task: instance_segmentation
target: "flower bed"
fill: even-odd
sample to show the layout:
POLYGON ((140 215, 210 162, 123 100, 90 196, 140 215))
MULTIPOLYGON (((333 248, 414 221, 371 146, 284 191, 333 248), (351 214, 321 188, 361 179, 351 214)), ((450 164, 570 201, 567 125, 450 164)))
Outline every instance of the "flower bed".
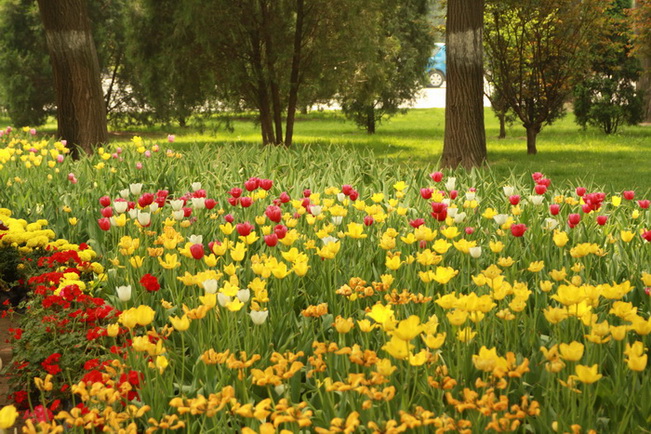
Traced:
MULTIPOLYGON (((539 432, 635 431, 647 426, 651 400, 646 399, 650 378, 646 355, 651 329, 648 292, 651 285, 651 217, 648 200, 632 191, 612 194, 597 188, 556 186, 540 172, 529 178, 492 179, 490 172, 454 173, 403 171, 394 176, 391 167, 352 156, 358 170, 342 167, 343 153, 321 154, 311 168, 283 166, 283 158, 305 158, 285 151, 263 151, 258 158, 220 150, 219 164, 205 160, 205 151, 166 152, 135 139, 133 148, 103 152, 79 163, 64 161, 39 170, 15 160, 20 169, 33 171, 29 182, 83 204, 59 203, 42 209, 60 236, 80 236, 92 247, 64 248, 39 260, 40 271, 32 279, 31 324, 17 341, 17 368, 27 360, 19 381, 30 401, 27 428, 44 430, 58 427, 156 432, 177 429, 192 432, 304 432, 504 431, 527 430, 539 432), (253 169, 241 170, 230 159, 250 158, 253 169), (53 342, 47 351, 33 349, 46 340, 53 342), (90 176, 98 171, 107 174, 106 180, 90 176)), ((17 211, 28 213, 28 206, 18 203, 17 211)))

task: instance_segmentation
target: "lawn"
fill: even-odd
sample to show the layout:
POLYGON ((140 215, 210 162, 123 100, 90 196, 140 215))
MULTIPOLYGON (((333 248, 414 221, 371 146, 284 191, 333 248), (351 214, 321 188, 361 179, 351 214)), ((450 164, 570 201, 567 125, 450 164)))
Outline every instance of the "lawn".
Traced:
MULTIPOLYGON (((644 176, 651 163, 651 126, 624 127, 616 135, 606 135, 596 128, 581 129, 575 122, 572 113, 551 126, 546 126, 538 137, 538 154, 534 156, 526 155, 526 131, 517 123, 507 128, 507 139, 497 139, 499 129, 497 120, 490 109, 486 109, 486 129, 489 165, 497 176, 503 177, 513 173, 544 172, 556 181, 595 183, 607 189, 617 191, 634 186, 644 191, 651 189, 651 176, 644 176)), ((442 152, 444 129, 444 109, 415 109, 391 119, 380 125, 375 135, 369 135, 335 111, 314 112, 298 116, 295 131, 295 144, 300 145, 334 145, 347 147, 354 151, 365 147, 380 159, 391 159, 406 165, 429 169, 437 165, 442 152)), ((182 128, 177 126, 133 127, 112 131, 112 141, 127 141, 136 133, 153 140, 166 140, 168 132, 176 135, 175 146, 182 149, 198 144, 221 146, 233 144, 260 144, 260 134, 253 115, 230 119, 231 131, 227 131, 225 117, 191 122, 190 127, 182 128)), ((52 121, 39 130, 54 135, 57 125, 52 121)), ((0 117, 0 125, 9 123, 8 119, 0 117)))

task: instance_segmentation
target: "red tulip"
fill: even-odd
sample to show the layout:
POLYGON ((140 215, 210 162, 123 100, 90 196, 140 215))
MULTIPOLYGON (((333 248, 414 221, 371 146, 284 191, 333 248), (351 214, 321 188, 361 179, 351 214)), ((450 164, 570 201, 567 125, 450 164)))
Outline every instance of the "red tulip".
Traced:
POLYGON ((234 216, 231 214, 227 214, 224 216, 224 220, 229 223, 233 223, 234 219, 234 216))
POLYGON ((201 259, 204 255, 204 248, 202 244, 193 244, 190 248, 190 252, 193 258, 197 260, 201 259))
POLYGON ((285 238, 288 229, 286 226, 282 225, 276 225, 274 228, 274 234, 278 237, 276 238, 281 239, 285 238))
POLYGON ((242 193, 242 189, 241 189, 237 187, 233 187, 229 192, 230 195, 234 198, 238 198, 240 197, 242 193))
POLYGON ((187 218, 191 216, 192 212, 192 208, 188 207, 183 207, 185 208, 182 208, 184 213, 184 217, 187 218))
POLYGON ((536 172, 532 174, 532 178, 535 182, 536 181, 540 180, 544 176, 543 174, 539 172, 536 172))
POLYGON ((549 207, 550 214, 556 216, 554 215, 558 215, 560 211, 560 205, 558 204, 551 204, 549 207))
POLYGON ((282 203, 286 203, 290 201, 291 199, 287 192, 282 192, 279 197, 279 198, 282 203))
POLYGON ((647 242, 651 242, 651 230, 646 230, 648 231, 645 231, 641 234, 642 238, 646 240, 647 242))
POLYGON ((251 206, 253 202, 253 199, 250 197, 246 196, 240 198, 240 205, 245 208, 247 208, 251 206))
POLYGON ((109 206, 106 207, 101 209, 101 213, 103 217, 109 218, 113 216, 113 209, 109 206))
POLYGON ((573 213, 568 216, 568 225, 572 228, 579 224, 581 218, 579 214, 573 213))
POLYGON ((423 199, 430 199, 432 196, 432 190, 429 188, 421 188, 420 191, 420 193, 423 199))
POLYGON ((625 191, 624 190, 623 195, 626 200, 633 200, 635 196, 635 195, 634 191, 625 191))
POLYGON ((205 205, 206 209, 210 210, 214 208, 217 204, 216 200, 214 199, 210 198, 205 200, 205 205))
POLYGON ((308 208, 310 204, 310 199, 306 197, 306 198, 303 199, 301 203, 301 206, 305 208, 308 208))
POLYGON ((420 218, 412 220, 409 223, 412 227, 417 228, 424 224, 425 223, 424 219, 420 218))
POLYGON ((311 190, 309 189, 305 189, 303 192, 303 196, 305 197, 309 197, 311 194, 311 190))
POLYGON ((576 190, 576 194, 580 197, 582 197, 584 196, 586 192, 586 188, 584 187, 576 187, 575 192, 576 190))
POLYGON ((349 197, 351 201, 356 201, 359 196, 359 195, 358 191, 354 190, 350 193, 349 197))
POLYGON ((522 237, 526 231, 528 227, 524 224, 514 224, 510 227, 512 235, 516 237, 522 237))
POLYGON ((251 178, 244 183, 245 188, 248 192, 253 191, 257 189, 259 185, 259 179, 254 177, 255 178, 251 178))
POLYGON ((138 200, 138 205, 142 208, 143 208, 153 203, 154 199, 154 195, 151 193, 143 193, 138 200))
POLYGON ((110 197, 106 196, 102 196, 99 200, 99 202, 102 207, 106 207, 110 206, 111 202, 111 201, 110 197))
POLYGON ((431 179, 435 182, 439 182, 441 181, 443 177, 443 173, 439 171, 438 171, 431 174, 430 175, 431 179))
POLYGON ((259 187, 266 191, 270 190, 272 188, 273 184, 273 180, 267 179, 260 179, 259 182, 259 187))
POLYGON ((449 195, 452 200, 456 199, 458 195, 458 191, 456 190, 451 190, 449 193, 449 195))
POLYGON ((604 215, 599 215, 596 220, 599 225, 601 226, 605 225, 608 219, 608 216, 604 215))
POLYGON ((547 190, 547 186, 543 185, 537 184, 534 189, 536 193, 536 194, 540 195, 545 194, 547 190))
POLYGON ((255 228, 247 221, 244 222, 236 225, 236 229, 239 235, 244 237, 249 235, 252 231, 255 228))
POLYGON ((374 219, 372 216, 368 215, 364 217, 363 221, 366 226, 370 226, 374 223, 374 219))
POLYGON ((160 289, 160 285, 157 278, 151 274, 147 273, 140 279, 139 283, 149 292, 155 292, 159 290, 160 289))
POLYGON ((551 180, 547 178, 543 178, 536 180, 536 184, 539 185, 543 185, 547 187, 549 187, 551 184, 551 180))
POLYGON ((472 227, 466 227, 465 229, 465 233, 469 235, 473 234, 475 231, 476 230, 472 227))
POLYGON ((227 200, 230 205, 235 206, 239 203, 239 198, 231 197, 230 196, 227 200))
POLYGON ((103 217, 105 218, 102 218, 98 219, 98 222, 100 229, 104 231, 108 231, 110 229, 111 225, 109 218, 103 217))
POLYGON ((514 206, 519 204, 520 200, 520 196, 518 195, 511 195, 509 198, 509 200, 510 204, 514 206))
POLYGON ((264 240, 267 246, 272 247, 276 246, 278 243, 278 237, 275 233, 271 233, 271 234, 264 236, 264 240))
POLYGON ((638 204, 641 208, 646 209, 648 209, 651 203, 649 200, 638 200, 638 204))
POLYGON ((280 207, 272 205, 271 205, 267 207, 265 211, 265 215, 272 221, 276 223, 280 222, 282 218, 282 211, 280 207))
POLYGON ((347 184, 342 186, 342 192, 347 196, 349 196, 352 191, 353 191, 353 187, 350 185, 347 184))

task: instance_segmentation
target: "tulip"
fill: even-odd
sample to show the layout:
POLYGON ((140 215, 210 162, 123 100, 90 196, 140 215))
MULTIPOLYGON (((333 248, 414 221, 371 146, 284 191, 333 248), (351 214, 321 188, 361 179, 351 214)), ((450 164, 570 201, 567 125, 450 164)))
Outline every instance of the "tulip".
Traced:
POLYGON ((234 221, 234 216, 231 214, 227 214, 224 216, 224 220, 228 223, 233 223, 234 221))
POLYGON ((204 200, 204 205, 206 209, 211 210, 217 205, 217 201, 215 199, 209 198, 204 200))
POLYGON ((130 184, 129 189, 131 194, 136 195, 140 195, 143 185, 142 183, 133 183, 135 184, 130 184))
POLYGON ((255 190, 258 188, 260 179, 258 178, 253 177, 244 182, 245 189, 250 192, 255 190))
POLYGON ((191 216, 193 209, 189 207, 186 207, 182 208, 182 209, 184 217, 188 218, 189 217, 191 216))
POLYGON ((56 161, 59 163, 63 163, 65 157, 63 156, 65 155, 60 154, 58 156, 57 154, 56 161))
POLYGON ((343 220, 343 216, 333 216, 331 219, 332 223, 335 225, 339 225, 341 224, 343 220))
POLYGON ((316 217, 322 213, 322 206, 316 205, 311 205, 309 210, 312 215, 316 217))
POLYGON ((475 231, 476 230, 472 227, 466 227, 465 229, 465 233, 468 235, 470 235, 474 233, 475 231))
POLYGON ((139 197, 138 201, 138 205, 142 208, 143 208, 153 203, 154 199, 154 195, 151 193, 144 193, 139 197))
POLYGON ((264 323, 267 320, 269 312, 265 310, 266 311, 258 311, 252 310, 249 315, 250 315, 252 322, 256 325, 260 325, 264 323))
POLYGON ((260 179, 259 181, 259 185, 263 190, 267 191, 271 189, 273 185, 273 180, 267 179, 260 179))
POLYGON ((98 219, 98 223, 101 230, 106 231, 108 231, 109 230, 111 226, 110 219, 105 217, 103 218, 98 219))
POLYGON ((558 204, 551 204, 549 208, 551 216, 552 215, 558 215, 560 211, 560 205, 558 204))
POLYGON ((274 247, 277 245, 278 241, 278 236, 274 233, 270 233, 272 234, 266 235, 264 236, 264 240, 266 245, 270 247, 274 247))
POLYGON ((608 219, 608 216, 604 215, 601 215, 596 218, 597 223, 601 226, 605 225, 608 219))
POLYGON ((350 200, 352 201, 356 201, 359 196, 359 195, 358 191, 354 190, 353 190, 349 196, 350 200))
POLYGON ((443 177, 443 173, 439 171, 435 172, 434 171, 431 175, 430 173, 430 177, 434 182, 438 182, 437 183, 441 181, 443 177))
POLYGON ((365 226, 369 226, 373 225, 374 221, 374 219, 372 216, 368 215, 364 217, 363 222, 365 226))
POLYGON ((141 170, 143 168, 143 164, 141 162, 137 162, 135 165, 136 169, 141 170))
POLYGON ((218 281, 215 279, 208 279, 204 281, 203 280, 202 284, 206 293, 213 294, 217 293, 218 285, 218 281))
POLYGON ((509 217, 507 214, 498 214, 493 217, 493 220, 500 226, 504 224, 505 224, 509 217))
POLYGON ((466 200, 472 201, 476 199, 476 192, 472 191, 470 191, 465 194, 466 200))
POLYGON ((190 200, 192 200, 192 205, 194 209, 204 209, 205 207, 205 198, 201 197, 198 198, 194 197, 190 200))
POLYGON ((143 212, 138 210, 137 215, 137 219, 140 225, 144 227, 150 226, 151 222, 151 213, 143 212))
POLYGON ((240 204, 243 208, 247 208, 251 206, 253 202, 253 199, 250 197, 246 196, 241 198, 240 199, 240 204))
POLYGON ((535 196, 530 196, 530 198, 529 198, 533 205, 541 205, 544 199, 544 197, 539 195, 533 195, 535 196))
POLYGON ((279 197, 281 203, 286 203, 290 201, 291 199, 288 193, 286 192, 282 192, 279 197))
POLYGON ((110 206, 111 202, 111 201, 110 197, 106 196, 102 196, 99 200, 99 202, 102 207, 106 207, 110 206))
POLYGON ((193 258, 197 260, 200 260, 204 255, 204 246, 201 244, 194 244, 190 246, 190 252, 193 258))
POLYGON ((132 289, 130 285, 127 285, 123 286, 118 286, 116 289, 117 295, 119 300, 125 302, 130 300, 132 295, 132 289))
POLYGON ((449 191, 453 190, 455 188, 456 184, 456 177, 448 177, 445 184, 445 188, 449 191))
POLYGON ((477 247, 472 247, 469 249, 469 253, 471 257, 476 259, 480 257, 482 252, 482 250, 481 246, 475 246, 477 247))
POLYGON ((515 191, 514 187, 510 186, 504 186, 503 189, 504 195, 508 197, 512 196, 513 195, 515 191))
POLYGON ((647 241, 647 242, 651 242, 651 230, 648 230, 641 233, 641 237, 647 241))
POLYGON ((247 236, 253 231, 254 227, 247 221, 245 221, 245 222, 237 224, 236 229, 239 235, 245 237, 247 236))
POLYGON ((274 234, 279 238, 277 239, 282 239, 286 236, 288 229, 286 226, 282 225, 276 225, 274 228, 274 234))
POLYGON ((458 195, 458 191, 456 190, 451 190, 449 193, 449 195, 452 200, 456 199, 458 195))
POLYGON ((420 218, 412 220, 408 223, 414 228, 417 228, 421 226, 425 223, 424 219, 420 218))
POLYGON ((651 204, 651 201, 644 199, 646 200, 638 200, 638 205, 641 207, 639 208, 648 209, 651 204))
POLYGON ((175 140, 175 135, 171 134, 169 134, 167 138, 167 139, 169 143, 173 143, 175 140))
POLYGON ((536 185, 534 188, 536 194, 541 195, 545 194, 547 190, 547 187, 544 185, 536 185))
POLYGON ((101 209, 100 213, 101 213, 103 217, 108 218, 112 217, 113 215, 113 209, 109 206, 106 207, 101 209))
POLYGON ((276 223, 280 222, 282 218, 282 211, 280 207, 272 205, 270 205, 266 208, 265 213, 265 215, 272 221, 276 223))
POLYGON ((544 176, 543 174, 539 172, 536 172, 532 174, 532 178, 535 182, 536 181, 540 180, 544 176))
POLYGON ((509 200, 510 204, 514 206, 519 204, 520 200, 520 196, 518 195, 511 195, 510 197, 509 195, 509 200))
POLYGON ((312 193, 310 189, 304 189, 303 193, 303 197, 310 197, 312 193))
POLYGON ((518 237, 522 237, 526 231, 527 229, 526 225, 524 224, 513 224, 510 229, 513 236, 518 237))
POLYGON ((337 199, 339 202, 343 202, 346 198, 346 195, 343 193, 338 193, 337 195, 337 199))
POLYGON ((625 191, 623 192, 623 196, 626 200, 630 200, 629 201, 634 199, 635 195, 634 191, 625 191))
POLYGON ((15 422, 19 415, 18 411, 16 409, 13 405, 9 405, 0 409, 0 430, 4 431, 4 430, 9 428, 14 425, 15 422))
POLYGON ((453 218, 456 217, 457 214, 459 210, 457 209, 459 208, 447 208, 447 215, 453 218))
POLYGON ((170 316, 169 319, 171 323, 175 330, 182 332, 188 330, 190 325, 190 321, 186 314, 184 315, 180 318, 176 316, 170 316))
POLYGON ((573 213, 568 216, 568 225, 573 228, 574 227, 579 224, 581 217, 579 214, 573 213))
POLYGON ((219 292, 217 295, 218 301, 220 305, 220 306, 224 307, 225 306, 232 301, 231 297, 219 292))
POLYGON ((237 297, 242 303, 247 303, 250 298, 250 290, 248 289, 240 289, 237 293, 236 295, 237 297))
POLYGON ((421 188, 420 191, 420 193, 423 199, 430 199, 432 196, 432 189, 428 188, 421 188))
POLYGON ((584 187, 576 187, 575 191, 577 195, 577 196, 582 197, 584 196, 586 192, 586 188, 584 187))

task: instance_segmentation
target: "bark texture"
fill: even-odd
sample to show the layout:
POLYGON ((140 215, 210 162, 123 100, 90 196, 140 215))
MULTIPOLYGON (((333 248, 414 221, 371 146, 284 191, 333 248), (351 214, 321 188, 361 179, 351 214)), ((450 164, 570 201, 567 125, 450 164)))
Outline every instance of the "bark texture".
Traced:
POLYGON ((447 82, 444 143, 442 166, 453 168, 459 166, 469 168, 483 165, 486 161, 486 142, 484 122, 483 95, 483 56, 482 37, 484 0, 448 0, 446 48, 447 52, 447 82))
POLYGON ((56 95, 58 128, 59 137, 66 140, 71 148, 73 156, 77 156, 77 145, 87 153, 91 153, 94 147, 107 141, 106 108, 102 90, 98 60, 92 34, 85 0, 38 0, 39 10, 45 30, 48 49, 53 72, 56 95))

